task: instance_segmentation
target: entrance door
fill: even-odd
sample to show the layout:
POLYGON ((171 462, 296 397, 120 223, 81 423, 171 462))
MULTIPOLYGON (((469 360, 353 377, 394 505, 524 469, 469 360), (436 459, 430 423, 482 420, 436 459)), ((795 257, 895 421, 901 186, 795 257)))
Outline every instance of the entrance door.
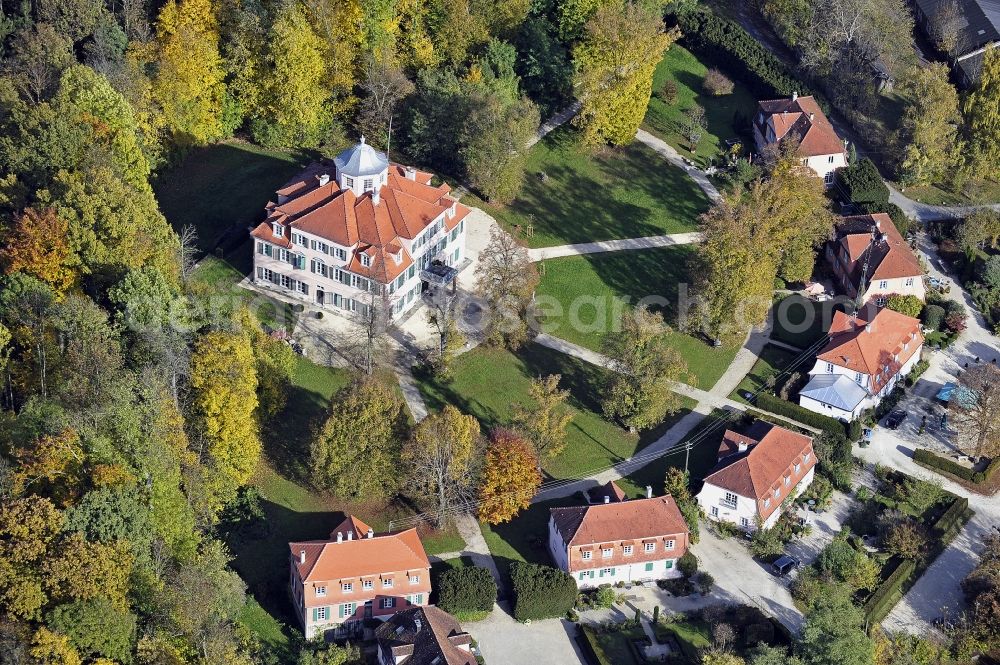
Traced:
POLYGON ((318 289, 317 288, 316 295, 316 299, 317 303, 322 305, 325 304, 325 295, 323 291, 318 289))

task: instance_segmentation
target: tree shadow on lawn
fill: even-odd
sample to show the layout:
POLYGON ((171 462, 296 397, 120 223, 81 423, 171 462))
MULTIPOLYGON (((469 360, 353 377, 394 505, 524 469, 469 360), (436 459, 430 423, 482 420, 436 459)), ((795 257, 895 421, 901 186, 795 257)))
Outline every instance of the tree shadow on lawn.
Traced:
MULTIPOLYGON (((739 88, 735 88, 733 93, 727 95, 713 96, 703 93, 703 80, 688 71, 678 71, 676 75, 677 81, 691 89, 696 95, 694 101, 704 109, 708 132, 717 137, 719 150, 724 150, 726 139, 738 139, 745 141, 752 138, 748 127, 741 127, 739 117, 741 111, 748 120, 754 111, 753 107, 743 108, 741 101, 744 97, 736 92, 739 88)), ((683 130, 678 122, 676 130, 680 135, 683 130)), ((740 85, 734 80, 735 85, 740 85)))
POLYGON ((310 443, 314 434, 320 425, 330 404, 329 400, 319 393, 291 383, 287 388, 287 405, 280 415, 272 418, 270 423, 262 429, 262 436, 267 457, 279 473, 290 478, 302 480, 309 477, 308 461, 310 457, 310 443))

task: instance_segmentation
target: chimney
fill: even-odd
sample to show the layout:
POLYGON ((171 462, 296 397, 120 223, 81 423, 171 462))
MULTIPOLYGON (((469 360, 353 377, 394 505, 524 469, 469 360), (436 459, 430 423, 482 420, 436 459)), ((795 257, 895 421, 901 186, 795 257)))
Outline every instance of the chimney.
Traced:
POLYGON ((300 550, 300 554, 299 558, 300 564, 304 564, 306 560, 306 551, 304 550, 300 550))
POLYGON ((747 451, 748 447, 748 445, 746 441, 745 441, 740 440, 738 444, 738 452, 742 453, 747 451))
POLYGON ((415 628, 415 632, 419 633, 421 631, 422 627, 422 622, 420 618, 415 618, 414 620, 415 628))
POLYGON ((353 540, 353 530, 348 530, 347 533, 347 540, 349 541, 353 540))
POLYGON ((369 528, 367 532, 367 538, 371 539, 372 538, 374 537, 374 533, 373 529, 369 528))
POLYGON ((792 101, 796 101, 798 96, 798 95, 797 91, 793 91, 791 99, 792 101))
POLYGON ((336 541, 337 543, 341 543, 343 540, 343 533, 338 531, 336 541))
POLYGON ((872 327, 871 323, 869 323, 865 325, 865 332, 867 333, 871 333, 872 327))
POLYGON ((412 180, 416 180, 416 169, 412 167, 407 166, 405 169, 405 175, 406 179, 412 180))
POLYGON ((813 122, 815 118, 815 114, 814 112, 810 112, 809 114, 809 118, 810 122, 813 122))
POLYGON ((330 180, 330 175, 325 173, 318 176, 319 186, 324 186, 328 184, 330 180))
POLYGON ((610 502, 610 496, 606 494, 603 497, 603 501, 605 504, 609 504, 610 502))
POLYGON ((652 498, 653 494, 652 486, 648 485, 647 485, 645 489, 646 489, 646 497, 647 499, 652 498))
POLYGON ((875 225, 877 229, 880 229, 881 227, 881 223, 879 219, 875 219, 875 225))
POLYGON ((373 204, 377 206, 380 202, 380 189, 377 185, 372 191, 372 198, 373 204))

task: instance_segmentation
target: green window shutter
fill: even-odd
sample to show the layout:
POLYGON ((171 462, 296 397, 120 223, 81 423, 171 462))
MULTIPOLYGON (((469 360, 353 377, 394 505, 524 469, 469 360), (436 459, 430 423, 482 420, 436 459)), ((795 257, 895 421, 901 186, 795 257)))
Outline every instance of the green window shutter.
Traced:
POLYGON ((423 604, 423 594, 417 594, 416 597, 417 604, 423 604))
POLYGON ((613 566, 610 570, 610 574, 613 578, 616 574, 616 570, 613 566))
POLYGON ((318 608, 313 608, 312 611, 312 618, 313 622, 319 621, 318 620, 318 608))
POLYGON ((674 565, 674 561, 672 560, 667 560, 666 563, 665 568, 669 570, 670 569, 672 569, 674 565))
POLYGON ((345 605, 342 604, 338 606, 338 617, 342 619, 345 615, 345 605))
POLYGON ((600 569, 599 573, 599 577, 604 577, 604 569, 600 569))
POLYGON ((653 570, 654 564, 651 562, 645 564, 645 571, 649 572, 653 570))

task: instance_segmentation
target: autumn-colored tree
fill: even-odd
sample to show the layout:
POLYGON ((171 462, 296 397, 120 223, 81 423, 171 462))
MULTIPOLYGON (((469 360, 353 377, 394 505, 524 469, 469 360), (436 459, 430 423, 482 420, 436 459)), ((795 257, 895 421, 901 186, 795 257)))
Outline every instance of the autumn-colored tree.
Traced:
POLYGON ((888 552, 905 559, 919 560, 926 554, 928 540, 927 534, 914 519, 902 519, 891 527, 885 537, 883 545, 888 552))
POLYGON ((9 616, 25 619, 38 619, 41 608, 47 603, 43 566, 63 527, 63 517, 49 500, 35 496, 28 496, 0 503, 0 611, 9 616))
POLYGON ((640 306, 623 318, 621 331, 606 336, 604 351, 612 361, 614 371, 610 374, 604 393, 603 409, 608 418, 615 418, 633 430, 647 429, 660 423, 666 416, 679 408, 680 396, 673 391, 673 383, 686 377, 688 373, 687 365, 676 350, 669 345, 666 338, 670 330, 659 314, 640 306))
POLYGON ((469 183, 485 196, 491 203, 506 204, 513 200, 520 191, 524 175, 526 156, 526 142, 537 130, 540 120, 537 107, 525 97, 510 102, 495 94, 474 96, 475 101, 465 123, 462 154, 469 183))
POLYGON ((30 493, 48 497, 58 505, 64 507, 74 502, 82 493, 85 480, 85 453, 81 445, 77 432, 71 429, 67 429, 57 434, 44 434, 25 448, 19 448, 14 451, 14 458, 18 463, 11 477, 12 489, 15 494, 30 493))
POLYGON ((982 66, 978 84, 966 96, 963 108, 967 146, 967 171, 972 178, 977 180, 996 175, 996 165, 1000 160, 1000 46, 987 47, 983 55, 982 66))
POLYGON ((979 249, 987 247, 996 247, 1000 239, 1000 212, 985 207, 974 211, 968 215, 956 229, 956 238, 963 250, 972 255, 979 249))
POLYGON ((681 35, 676 29, 666 33, 661 13, 639 2, 608 2, 600 6, 587 22, 584 37, 574 50, 576 96, 581 101, 581 109, 574 122, 582 128, 582 140, 591 145, 607 144, 624 145, 633 141, 651 97, 653 73, 664 52, 681 35))
POLYGON ((722 650, 710 650, 703 655, 701 661, 702 665, 746 665, 746 661, 742 657, 722 650))
POLYGON ((270 69, 267 75, 272 87, 267 96, 264 124, 255 126, 255 137, 269 145, 315 147, 321 140, 332 119, 329 105, 330 93, 326 85, 326 66, 323 58, 324 46, 320 38, 312 28, 300 2, 291 2, 284 5, 273 25, 268 41, 270 45, 270 69))
POLYGON ((903 92, 908 102, 898 129, 893 138, 896 150, 897 171, 904 182, 917 185, 940 181, 954 164, 957 157, 956 144, 957 130, 960 120, 958 93, 949 80, 949 67, 944 63, 935 63, 928 67, 914 67, 907 74, 903 92))
POLYGON ((1000 456, 1000 369, 997 365, 984 363, 965 371, 960 378, 957 394, 950 403, 953 422, 958 432, 958 446, 968 454, 977 457, 984 456, 992 458, 1000 456))
POLYGON ((46 588, 51 600, 57 603, 88 600, 102 596, 117 608, 123 610, 128 607, 129 578, 134 558, 128 542, 124 541, 108 544, 87 541, 81 533, 73 533, 61 539, 42 566, 46 588))
POLYGON ((702 326, 712 336, 732 343, 741 341, 749 327, 763 323, 771 306, 774 279, 779 275, 787 281, 803 281, 811 275, 816 247, 830 236, 834 219, 820 179, 801 164, 795 153, 797 147, 793 141, 782 146, 767 176, 752 183, 746 191, 731 191, 701 218, 705 240, 699 247, 697 268, 698 290, 702 298, 702 326))
POLYGON ((372 143, 384 147, 389 144, 389 132, 397 108, 402 101, 416 89, 401 67, 390 61, 381 61, 370 58, 365 66, 363 87, 365 95, 361 102, 357 122, 359 129, 372 143))
POLYGON ((198 435, 204 439, 204 447, 199 446, 203 458, 213 471, 212 490, 220 505, 235 493, 236 489, 247 481, 255 469, 261 452, 261 445, 255 413, 257 406, 257 381, 254 355, 248 336, 244 333, 212 331, 200 336, 195 343, 191 366, 192 404, 198 426, 198 435))
POLYGON ((519 511, 528 507, 541 482, 541 474, 538 468, 538 459, 530 442, 515 432, 503 428, 492 431, 487 448, 479 493, 478 518, 490 524, 499 524, 511 520, 519 511))
MULTIPOLYGON (((664 491, 673 498, 689 529, 689 537, 692 544, 697 544, 700 536, 700 529, 699 525, 700 511, 697 501, 690 493, 690 474, 675 467, 668 467, 664 482, 664 491)), ((766 533, 762 529, 759 533, 766 533)))
POLYGON ((51 207, 38 210, 28 207, 15 220, 0 249, 0 262, 5 273, 22 272, 33 275, 50 286, 58 294, 63 294, 74 282, 77 276, 69 266, 71 251, 67 243, 67 224, 51 207))
POLYGON ((918 318, 923 308, 923 303, 918 297, 911 295, 892 294, 887 297, 886 306, 892 310, 914 318, 918 318))
POLYGON ((80 665, 83 661, 76 649, 72 645, 68 636, 52 631, 42 625, 37 630, 32 639, 30 653, 35 662, 41 665, 80 665))
POLYGON ((394 491, 397 477, 397 461, 405 433, 404 406, 398 393, 379 376, 361 376, 336 394, 331 401, 330 413, 312 442, 310 464, 313 482, 318 486, 333 491, 339 496, 358 499, 384 497, 394 491))
POLYGON ((528 318, 531 299, 539 281, 539 276, 525 249, 507 232, 497 227, 492 230, 489 243, 480 255, 477 278, 477 292, 486 302, 488 308, 486 326, 486 337, 489 344, 517 349, 529 338, 528 318))
POLYGON ((168 0, 163 6, 157 19, 156 30, 159 47, 158 69, 154 84, 154 91, 173 139, 180 145, 203 144, 221 137, 223 132, 223 98, 225 94, 224 71, 219 50, 219 32, 211 0, 168 0))
POLYGON ((361 52, 363 37, 361 27, 363 14, 360 0, 304 0, 310 23, 322 42, 324 49, 324 61, 326 65, 326 87, 332 92, 331 113, 338 114, 355 104, 354 90, 358 81, 358 67, 364 60, 361 52))
POLYGON ((409 443, 403 450, 403 462, 410 472, 409 482, 416 493, 433 501, 437 507, 437 522, 442 525, 447 519, 450 509, 463 507, 475 494, 476 454, 479 442, 480 429, 478 421, 472 416, 463 414, 454 406, 446 405, 441 412, 432 414, 418 424, 409 443))
POLYGON ((565 446, 566 430, 574 415, 565 408, 565 403, 569 396, 569 390, 560 390, 558 386, 562 375, 554 374, 532 379, 528 389, 528 395, 535 403, 528 407, 518 404, 514 405, 514 423, 516 428, 525 434, 534 445, 534 449, 539 457, 551 458, 557 456, 565 446))

